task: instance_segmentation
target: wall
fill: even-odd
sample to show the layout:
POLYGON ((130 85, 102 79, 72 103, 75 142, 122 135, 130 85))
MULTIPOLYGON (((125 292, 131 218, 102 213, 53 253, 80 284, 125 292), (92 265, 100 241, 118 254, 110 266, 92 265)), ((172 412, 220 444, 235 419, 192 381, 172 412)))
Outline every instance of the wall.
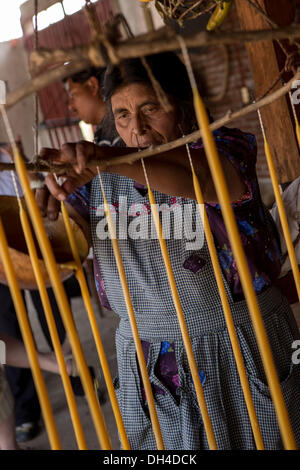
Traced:
MULTIPOLYGON (((27 55, 23 46, 22 40, 17 40, 0 43, 0 79, 7 81, 7 92, 15 89, 21 85, 30 78, 27 65, 27 55)), ((14 137, 21 136, 25 152, 28 157, 33 156, 33 137, 34 115, 34 98, 31 96, 18 103, 8 111, 8 116, 13 129, 14 137)), ((0 142, 7 142, 7 136, 1 119, 0 122, 0 142)))
MULTIPOLYGON (((221 101, 209 105, 215 119, 225 114, 229 109, 236 110, 242 106, 241 87, 246 87, 254 94, 254 87, 246 51, 244 45, 237 44, 228 47, 230 68, 227 94, 221 101)), ((193 62, 203 79, 207 93, 214 95, 219 92, 222 86, 224 74, 224 56, 221 48, 211 47, 210 48, 193 50, 192 55, 193 62)), ((4 43, 0 44, 1 79, 8 80, 10 89, 14 89, 29 78, 27 70, 27 57, 20 40, 13 43, 4 43)), ((26 153, 31 156, 33 149, 33 135, 32 128, 34 121, 33 97, 29 97, 18 104, 8 113, 14 128, 15 135, 21 134, 24 142, 26 153)), ((260 180, 264 186, 269 187, 269 176, 263 149, 263 143, 256 113, 252 114, 231 124, 253 133, 257 136, 258 149, 257 172, 260 180)), ((137 0, 114 0, 114 3, 126 17, 135 35, 146 32, 146 24, 142 8, 137 0)), ((224 29, 240 29, 234 9, 224 25, 224 29)), ((196 28, 202 29, 206 21, 204 17, 196 26, 194 22, 186 22, 185 33, 188 33, 196 28)), ((163 26, 162 20, 152 5, 154 23, 156 28, 163 26)), ((3 130, 0 124, 0 140, 3 140, 3 130)), ((266 82, 266 89, 270 86, 266 82)))

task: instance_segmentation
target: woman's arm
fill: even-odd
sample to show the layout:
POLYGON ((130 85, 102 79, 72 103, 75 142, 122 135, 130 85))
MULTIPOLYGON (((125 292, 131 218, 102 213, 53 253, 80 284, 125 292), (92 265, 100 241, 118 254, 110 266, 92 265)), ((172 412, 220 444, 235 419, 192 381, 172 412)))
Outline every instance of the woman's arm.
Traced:
MULTIPOLYGON (((88 160, 93 159, 99 159, 99 166, 102 160, 112 160, 116 157, 134 152, 137 148, 99 147, 87 142, 81 142, 77 144, 65 144, 59 152, 48 150, 42 154, 43 159, 52 157, 52 163, 69 163, 73 164, 73 170, 66 175, 67 180, 62 186, 58 185, 53 175, 49 174, 46 178, 47 185, 51 193, 59 200, 63 200, 79 186, 89 181, 97 175, 97 168, 87 168, 88 160)), ((151 188, 166 194, 195 199, 190 166, 185 146, 144 159, 151 188)), ((212 179, 205 154, 203 149, 191 150, 191 154, 195 170, 198 177, 205 201, 210 202, 218 202, 212 179)), ((237 200, 245 193, 246 188, 237 171, 229 161, 221 154, 221 161, 231 200, 237 200)), ((107 165, 105 171, 125 176, 145 185, 146 183, 141 162, 137 161, 132 164, 107 165)))

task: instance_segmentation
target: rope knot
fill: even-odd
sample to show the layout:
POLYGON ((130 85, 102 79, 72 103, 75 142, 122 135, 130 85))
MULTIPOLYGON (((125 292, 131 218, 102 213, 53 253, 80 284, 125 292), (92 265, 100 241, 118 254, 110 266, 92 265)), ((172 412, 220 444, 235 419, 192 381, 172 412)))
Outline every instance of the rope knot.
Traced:
POLYGON ((288 54, 287 55, 285 64, 284 69, 287 72, 291 72, 296 73, 297 69, 300 65, 300 56, 298 51, 295 51, 288 54))

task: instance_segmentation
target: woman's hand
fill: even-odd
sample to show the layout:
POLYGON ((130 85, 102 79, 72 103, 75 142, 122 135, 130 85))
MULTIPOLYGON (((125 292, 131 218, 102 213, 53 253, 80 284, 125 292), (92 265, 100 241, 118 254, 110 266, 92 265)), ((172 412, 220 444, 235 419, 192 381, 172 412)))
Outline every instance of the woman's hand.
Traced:
MULTIPOLYGON (((70 170, 68 170, 62 175, 65 179, 64 183, 60 186, 54 174, 50 173, 46 176, 45 182, 52 196, 60 201, 64 200, 78 187, 82 186, 93 179, 97 172, 97 167, 89 168, 85 167, 89 161, 96 156, 96 147, 98 152, 100 148, 89 142, 82 141, 78 143, 64 144, 60 150, 43 148, 40 153, 40 158, 44 160, 51 161, 52 164, 65 164, 67 163, 71 165, 70 170)), ((40 203, 39 205, 41 210, 45 212, 50 204, 50 208, 51 210, 54 204, 48 196, 45 201, 43 199, 44 195, 40 192, 39 199, 40 203)))
POLYGON ((36 189, 35 192, 35 197, 36 201, 41 213, 42 217, 47 217, 48 219, 53 221, 57 219, 60 209, 60 203, 49 191, 48 187, 46 185, 45 187, 36 189))

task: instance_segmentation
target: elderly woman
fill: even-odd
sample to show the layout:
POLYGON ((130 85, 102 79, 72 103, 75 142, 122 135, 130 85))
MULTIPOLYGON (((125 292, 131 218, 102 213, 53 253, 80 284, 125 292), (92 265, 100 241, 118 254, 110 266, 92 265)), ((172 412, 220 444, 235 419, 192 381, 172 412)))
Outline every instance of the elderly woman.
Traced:
MULTIPOLYGON (((166 53, 146 58, 153 74, 168 97, 172 110, 166 112, 156 95, 147 73, 139 59, 129 60, 107 72, 104 84, 104 96, 117 131, 128 148, 97 147, 90 143, 68 144, 59 151, 50 152, 54 162, 73 162, 73 169, 61 187, 50 174, 47 178, 47 185, 54 196, 71 204, 90 225, 93 244, 97 288, 103 304, 121 316, 116 341, 119 374, 116 383, 117 396, 132 449, 156 449, 127 312, 103 210, 103 198, 96 169, 85 167, 90 158, 109 159, 132 152, 136 149, 166 143, 192 131, 195 125, 190 88, 185 68, 175 54, 166 53)), ((107 198, 114 210, 120 248, 163 436, 165 449, 208 449, 207 439, 193 384, 157 237, 149 225, 151 213, 142 163, 109 165, 101 175, 107 198)), ((255 449, 255 444, 232 351, 206 241, 203 237, 201 243, 187 243, 194 235, 195 241, 201 230, 187 153, 184 146, 145 160, 149 182, 159 206, 169 212, 169 230, 166 242, 180 298, 217 443, 219 449, 255 449)), ((291 364, 291 346, 298 333, 287 301, 272 284, 280 269, 280 251, 271 224, 262 204, 255 172, 256 148, 254 136, 224 126, 214 133, 230 195, 265 326, 271 345, 279 377, 297 441, 300 445, 300 403, 299 369, 291 364)), ((202 189, 235 325, 264 442, 266 449, 281 449, 282 444, 276 418, 243 292, 201 140, 189 146, 191 155, 202 189)), ((47 158, 49 151, 43 150, 42 157, 47 158)))

